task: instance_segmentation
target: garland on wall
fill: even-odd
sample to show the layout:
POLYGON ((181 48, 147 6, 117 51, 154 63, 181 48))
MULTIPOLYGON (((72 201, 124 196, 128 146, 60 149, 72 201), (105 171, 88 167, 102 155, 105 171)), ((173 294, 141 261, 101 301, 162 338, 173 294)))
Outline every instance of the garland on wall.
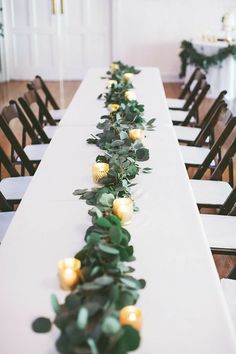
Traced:
POLYGON ((92 207, 89 211, 92 222, 85 235, 85 246, 75 256, 74 261, 79 269, 76 277, 72 279, 72 273, 68 273, 66 278, 60 279, 62 287, 67 288, 69 275, 69 286, 70 292, 63 304, 59 304, 56 295, 51 295, 51 303, 56 315, 54 321, 43 317, 37 319, 32 323, 33 330, 39 333, 45 333, 51 330, 53 323, 60 331, 60 335, 56 343, 56 347, 59 352, 65 354, 125 354, 138 348, 140 343, 140 331, 142 319, 142 312, 135 305, 139 297, 139 291, 145 287, 145 281, 132 276, 133 268, 128 264, 135 260, 133 247, 131 243, 131 235, 122 225, 130 220, 133 211, 139 210, 134 204, 131 192, 135 177, 141 172, 150 174, 151 168, 147 167, 141 168, 139 162, 149 160, 149 151, 143 144, 144 130, 153 130, 154 118, 146 122, 144 115, 144 106, 137 101, 133 88, 132 77, 140 72, 132 66, 127 66, 120 62, 114 62, 107 74, 108 84, 106 92, 99 95, 98 99, 103 99, 109 113, 103 116, 97 126, 101 132, 88 138, 87 142, 98 146, 104 153, 97 156, 93 171, 94 181, 100 185, 91 189, 79 189, 73 192, 92 207), (99 165, 99 173, 95 170, 99 165))
POLYGON ((181 46, 181 51, 179 55, 181 60, 181 70, 179 75, 181 79, 183 77, 186 75, 186 71, 187 65, 192 64, 201 68, 207 71, 211 66, 219 65, 230 55, 232 55, 236 60, 236 45, 228 45, 227 47, 219 49, 217 53, 213 55, 209 56, 199 53, 193 46, 191 42, 187 41, 182 41, 181 46))

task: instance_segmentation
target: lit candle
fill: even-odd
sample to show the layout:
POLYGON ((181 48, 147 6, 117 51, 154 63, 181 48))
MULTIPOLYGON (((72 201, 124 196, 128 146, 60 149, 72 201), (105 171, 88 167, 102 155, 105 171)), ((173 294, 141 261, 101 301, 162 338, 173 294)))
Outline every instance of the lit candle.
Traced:
POLYGON ((136 128, 138 129, 133 129, 128 132, 129 136, 130 137, 132 141, 140 140, 142 141, 144 137, 145 132, 144 129, 140 129, 136 128))
POLYGON ((132 79, 134 75, 133 73, 125 73, 124 75, 124 79, 126 83, 131 80, 132 80, 132 79))
POLYGON ((133 201, 129 198, 118 198, 113 201, 113 205, 112 209, 114 214, 120 219, 122 224, 126 224, 126 225, 130 223, 133 213, 133 201))
POLYGON ((112 63, 111 66, 111 70, 113 74, 117 69, 118 71, 119 65, 118 64, 112 63))
POLYGON ((108 88, 112 88, 110 87, 114 84, 115 86, 117 84, 117 80, 109 80, 108 83, 108 88))
POLYGON ((77 285, 79 281, 80 275, 81 262, 78 259, 74 258, 66 258, 58 262, 58 272, 60 283, 61 288, 65 290, 71 290, 77 285))
POLYGON ((133 101, 131 100, 136 100, 136 95, 134 91, 128 90, 130 91, 126 91, 124 95, 126 99, 130 100, 133 101))
POLYGON ((99 180, 102 178, 107 176, 109 169, 109 164, 105 163, 104 163, 98 162, 100 163, 95 163, 92 168, 92 174, 94 183, 95 183, 99 184, 99 180))
POLYGON ((120 323, 122 326, 129 325, 131 326, 138 331, 141 329, 142 323, 142 311, 138 308, 135 306, 127 306, 122 309, 121 309, 119 317, 120 321, 120 323))
POLYGON ((120 104, 109 104, 108 107, 109 112, 114 112, 118 110, 120 106, 118 105, 120 104))

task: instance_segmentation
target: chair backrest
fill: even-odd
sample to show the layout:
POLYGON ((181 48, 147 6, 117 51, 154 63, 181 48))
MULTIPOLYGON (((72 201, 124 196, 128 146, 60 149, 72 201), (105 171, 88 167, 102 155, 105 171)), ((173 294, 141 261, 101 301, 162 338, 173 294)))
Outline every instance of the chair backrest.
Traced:
MULTIPOLYGON (((211 163, 217 156, 219 153, 221 156, 221 149, 223 145, 229 137, 231 134, 233 130, 236 125, 236 117, 229 119, 224 129, 212 147, 209 153, 192 178, 193 179, 201 179, 205 174, 211 167, 211 163)), ((226 111, 226 114, 228 114, 228 111, 226 111)))
POLYGON ((38 138, 39 142, 37 143, 49 143, 50 141, 49 137, 48 137, 36 116, 34 112, 24 99, 25 98, 20 97, 18 100, 20 104, 20 105, 16 102, 15 102, 18 112, 23 112, 21 108, 22 107, 30 122, 34 133, 38 138))
POLYGON ((5 211, 11 211, 13 210, 11 206, 7 201, 1 192, 0 193, 0 210, 4 212, 5 211))
POLYGON ((38 110, 39 114, 38 115, 38 119, 42 125, 45 123, 45 122, 51 125, 56 125, 56 123, 43 101, 42 99, 36 90, 30 85, 29 86, 29 90, 26 92, 25 92, 23 96, 26 103, 30 108, 33 104, 36 104, 38 106, 38 110))
MULTIPOLYGON (((20 176, 20 175, 14 166, 11 162, 7 155, 1 146, 0 144, 0 171, 2 166, 4 167, 11 177, 16 177, 20 176)), ((3 176, 0 176, 0 181, 2 177, 3 176)))
POLYGON ((185 83, 183 88, 179 96, 179 99, 186 99, 186 96, 190 94, 191 94, 192 90, 192 86, 194 82, 194 81, 198 81, 200 75, 198 74, 202 73, 200 67, 196 67, 196 68, 192 73, 187 82, 185 83))
POLYGON ((222 180, 223 178, 223 174, 227 168, 228 170, 228 179, 229 183, 233 188, 234 186, 234 161, 233 159, 236 152, 236 139, 235 137, 233 141, 225 153, 223 157, 219 163, 214 170, 210 178, 212 180, 222 180))
POLYGON ((234 187, 230 194, 220 209, 219 214, 222 215, 236 215, 236 187, 234 187))
POLYGON ((49 137, 47 135, 43 129, 43 126, 45 122, 45 118, 50 125, 56 125, 55 121, 50 114, 48 110, 40 97, 35 90, 31 89, 24 94, 23 97, 19 97, 18 101, 31 122, 32 126, 34 127, 35 133, 37 133, 40 137, 43 143, 49 143, 50 141, 49 137), (36 105, 38 109, 38 114, 37 117, 32 107, 33 104, 37 104, 36 105))
POLYGON ((224 115, 224 119, 228 120, 232 115, 232 113, 228 110, 227 109, 227 104, 223 101, 217 101, 213 108, 211 106, 210 110, 210 114, 207 113, 207 117, 205 118, 205 122, 204 124, 201 128, 201 130, 195 140, 193 145, 199 147, 203 146, 207 139, 208 137, 209 139, 209 145, 212 146, 214 142, 215 138, 214 129, 219 119, 224 115))
POLYGON ((199 87, 196 94, 196 98, 191 107, 185 119, 182 123, 181 125, 186 126, 188 125, 192 117, 194 117, 198 116, 198 111, 199 107, 201 104, 210 88, 210 85, 205 81, 207 80, 201 80, 199 87))
POLYGON ((203 129, 207 123, 211 116, 215 111, 220 103, 224 100, 225 96, 227 93, 227 91, 225 90, 223 91, 221 91, 217 98, 214 101, 207 112, 200 125, 199 125, 201 129, 203 129))
POLYGON ((43 92, 45 99, 44 103, 48 109, 50 103, 51 107, 56 110, 59 109, 59 106, 48 88, 45 82, 42 78, 41 76, 37 75, 34 80, 29 84, 31 85, 27 85, 29 89, 33 86, 34 90, 39 91, 41 90, 43 92))
POLYGON ((10 144, 12 150, 19 158, 22 165, 28 172, 31 176, 35 173, 36 169, 33 164, 29 159, 20 143, 19 142, 16 136, 13 132, 9 126, 9 121, 6 120, 2 114, 0 114, 0 129, 10 144))
POLYGON ((205 74, 202 72, 200 68, 196 68, 186 85, 185 84, 184 88, 179 97, 181 99, 185 99, 185 103, 183 107, 184 110, 188 110, 195 100, 196 98, 201 85, 202 80, 205 80, 206 78, 205 74))

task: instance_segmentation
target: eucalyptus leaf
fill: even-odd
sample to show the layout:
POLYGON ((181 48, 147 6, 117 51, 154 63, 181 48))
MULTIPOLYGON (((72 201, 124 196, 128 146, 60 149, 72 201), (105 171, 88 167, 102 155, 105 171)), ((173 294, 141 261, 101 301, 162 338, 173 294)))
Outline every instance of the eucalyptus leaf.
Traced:
POLYGON ((98 201, 99 203, 100 204, 107 207, 111 207, 115 198, 113 194, 109 193, 104 193, 99 199, 98 201))
POLYGON ((102 325, 102 331, 106 334, 115 334, 119 331, 121 327, 120 322, 115 318, 110 316, 106 318, 102 325))
POLYGON ((89 316, 87 308, 83 307, 82 306, 79 312, 77 317, 77 321, 76 322, 79 329, 82 330, 87 326, 88 320, 88 316, 89 316))
POLYGON ((112 284, 114 281, 113 277, 105 275, 102 276, 95 279, 95 284, 101 285, 102 286, 106 286, 112 284))
POLYGON ((92 354, 99 354, 96 344, 94 340, 95 339, 89 338, 88 337, 87 342, 91 350, 92 354))
POLYGON ((76 195, 74 196, 79 195, 83 195, 86 191, 87 193, 88 189, 76 189, 73 193, 73 195, 76 195))
POLYGON ((50 331, 52 326, 51 322, 48 318, 40 317, 33 321, 32 325, 32 329, 37 333, 46 333, 50 331))
POLYGON ((55 294, 51 294, 51 304, 53 309, 56 314, 59 313, 60 309, 60 306, 57 298, 55 294))
POLYGON ((149 159, 149 150, 146 148, 139 148, 136 152, 136 156, 138 161, 145 161, 149 159))
POLYGON ((99 249, 105 253, 113 255, 117 255, 119 254, 119 250, 116 249, 116 248, 109 246, 108 246, 104 244, 99 244, 98 247, 99 245, 99 249))

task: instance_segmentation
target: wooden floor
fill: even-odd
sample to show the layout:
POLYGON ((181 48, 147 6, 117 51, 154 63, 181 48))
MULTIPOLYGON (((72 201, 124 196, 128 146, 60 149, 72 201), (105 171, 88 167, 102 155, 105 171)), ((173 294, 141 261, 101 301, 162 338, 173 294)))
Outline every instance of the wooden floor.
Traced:
MULTIPOLYGON (((80 84, 80 81, 66 81, 61 85, 57 82, 47 82, 48 86, 56 100, 61 108, 67 107, 80 84)), ((8 83, 0 83, 0 108, 7 104, 10 99, 16 99, 23 94, 26 90, 26 81, 12 81, 8 83)), ((216 255, 214 258, 217 268, 220 277, 226 277, 230 271, 236 264, 236 257, 222 256, 216 255)), ((177 97, 181 89, 181 85, 177 83, 167 83, 164 85, 167 97, 177 97)), ((203 116, 212 101, 210 100, 205 100, 204 104, 201 110, 201 115, 203 116)), ((1 144, 5 143, 1 139, 1 144)), ((4 146, 6 149, 7 151, 7 146, 4 146)))

